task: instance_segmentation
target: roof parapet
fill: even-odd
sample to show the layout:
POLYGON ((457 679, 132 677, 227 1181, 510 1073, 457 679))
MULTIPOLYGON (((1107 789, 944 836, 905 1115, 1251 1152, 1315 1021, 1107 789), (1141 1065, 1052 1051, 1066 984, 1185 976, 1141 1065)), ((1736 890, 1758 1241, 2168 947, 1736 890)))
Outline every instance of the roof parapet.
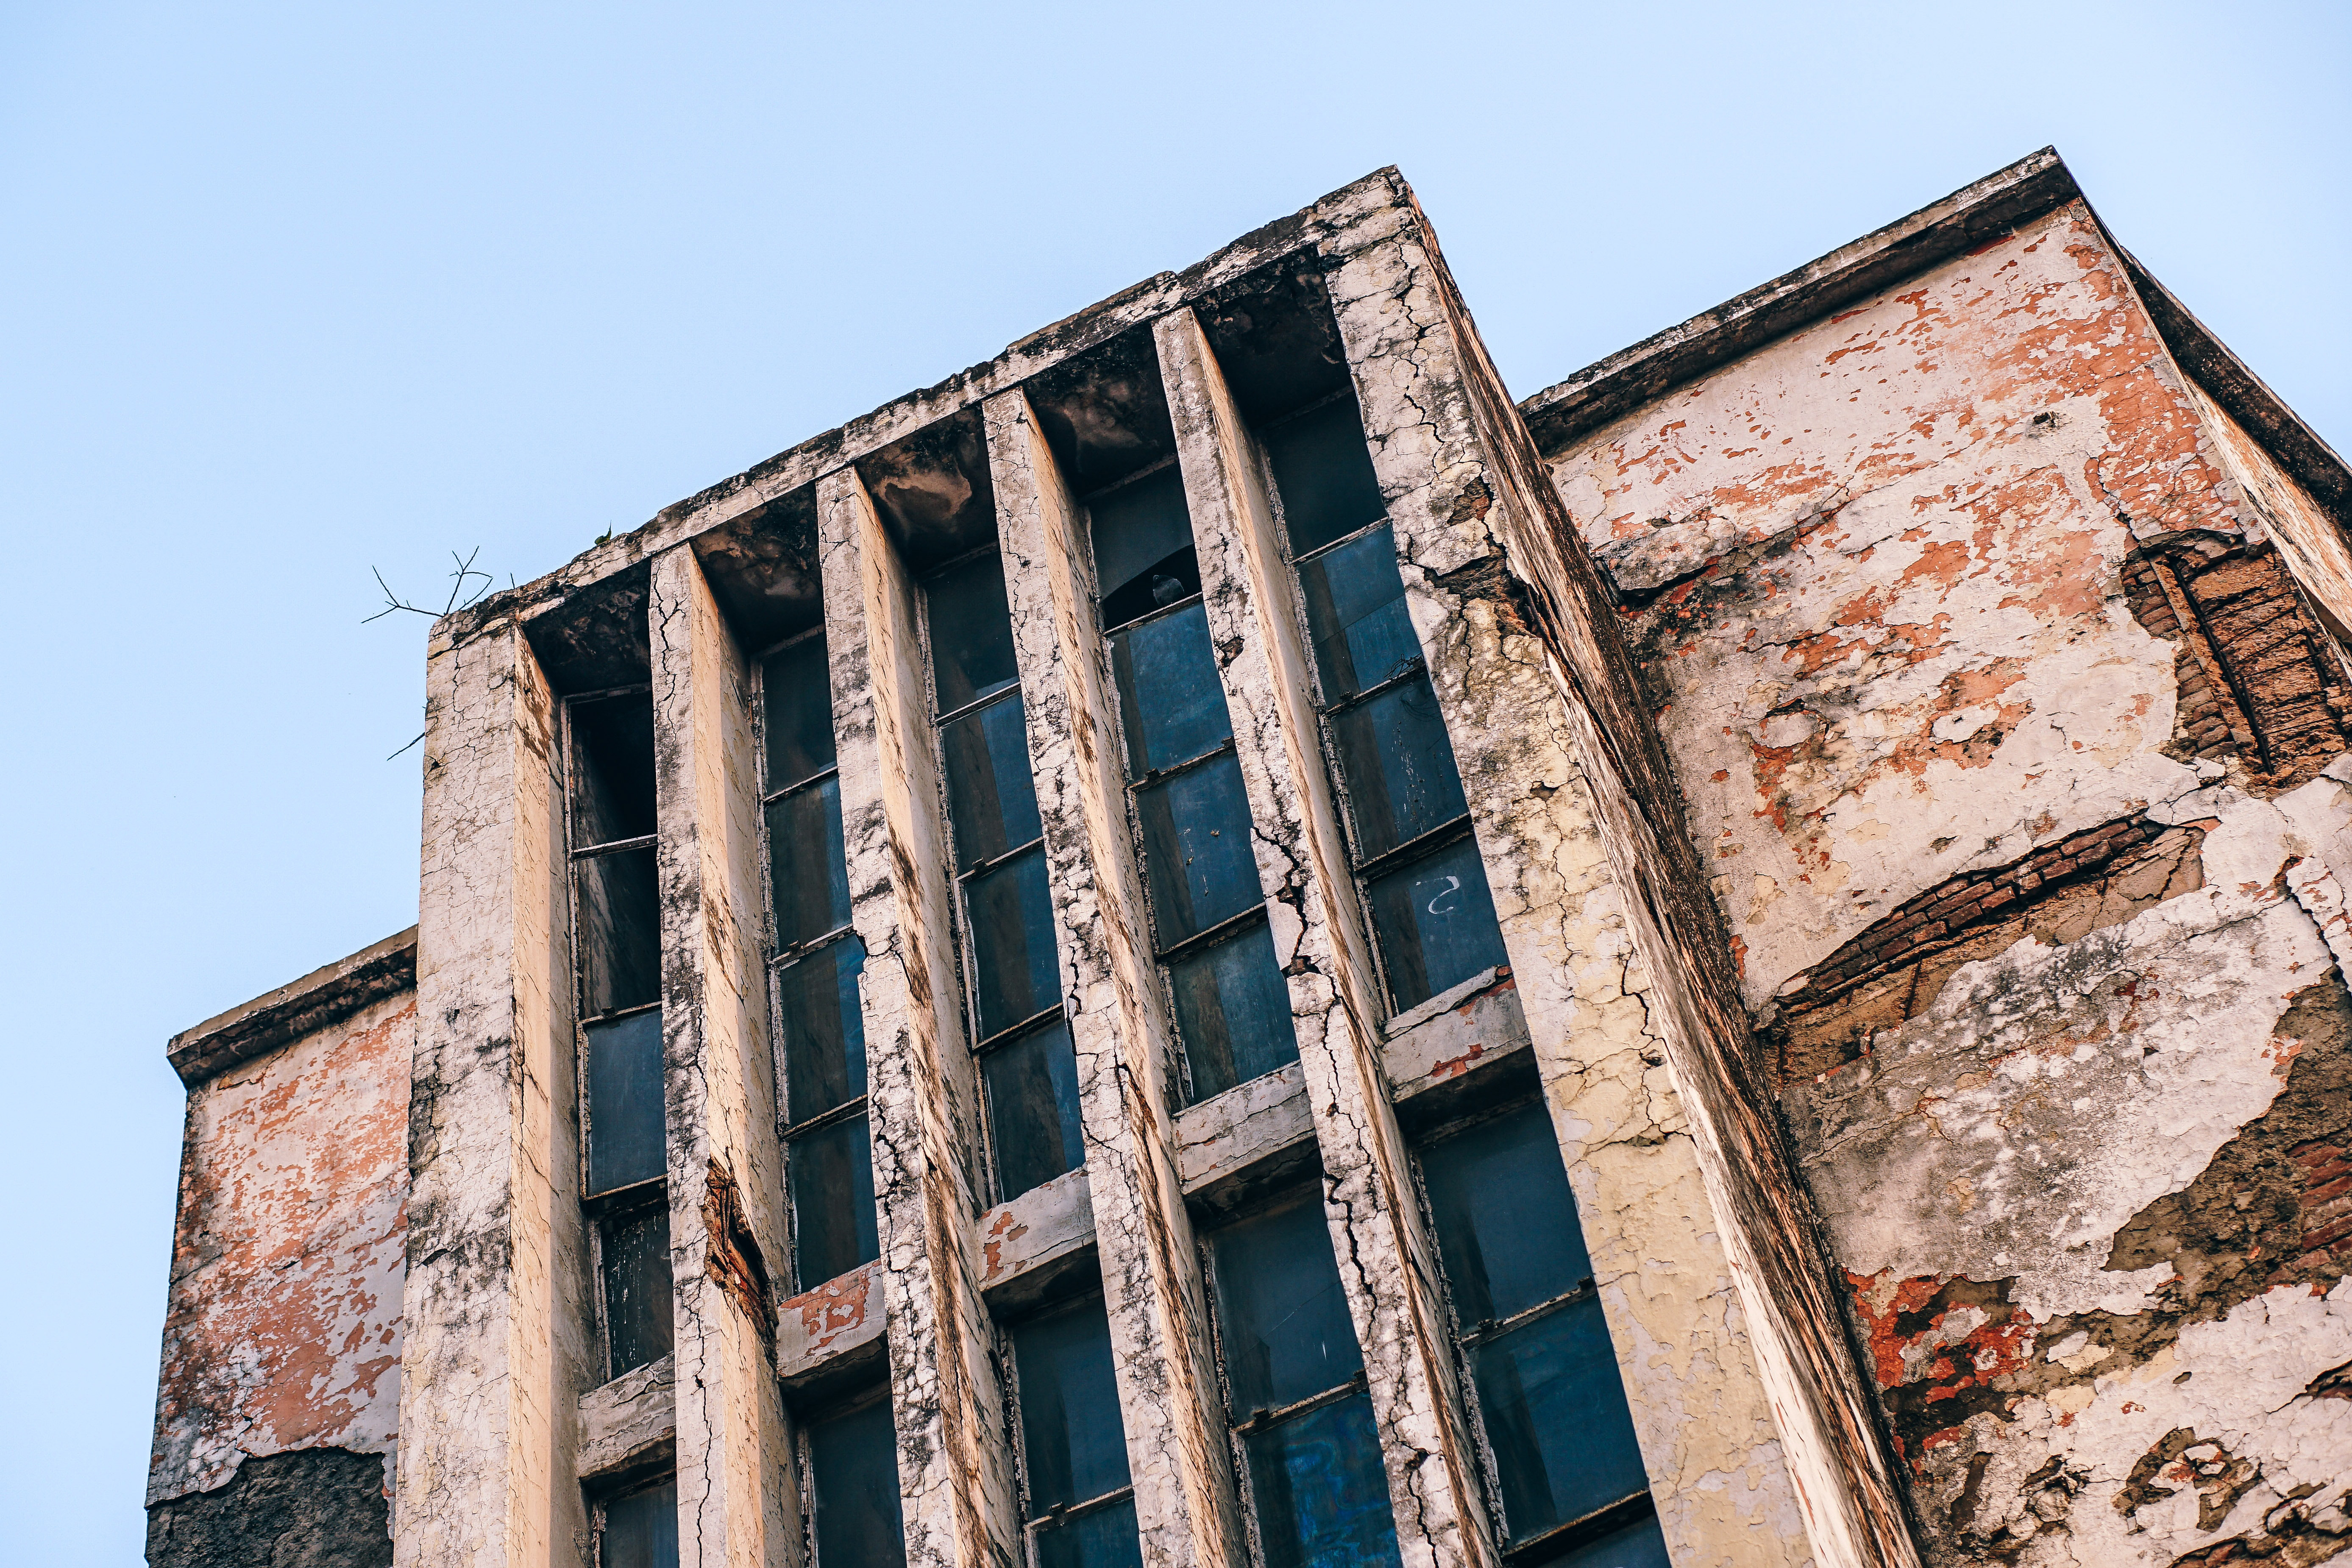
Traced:
POLYGON ((192 1089, 221 1072, 346 1018, 376 1001, 415 987, 417 929, 414 926, 172 1037, 166 1057, 186 1088, 192 1089))

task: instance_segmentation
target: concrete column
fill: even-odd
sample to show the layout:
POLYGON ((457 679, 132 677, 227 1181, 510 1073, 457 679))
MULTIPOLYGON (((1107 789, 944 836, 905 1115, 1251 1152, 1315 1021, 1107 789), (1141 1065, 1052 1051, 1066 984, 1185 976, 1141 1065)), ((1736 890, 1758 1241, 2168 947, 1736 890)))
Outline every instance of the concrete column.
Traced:
POLYGON ((1172 1058, 1126 802, 1114 694, 1108 689, 1084 525, 1024 395, 1016 389, 992 399, 983 407, 992 477, 1057 925, 1087 1149, 1087 1172, 1145 1564, 1178 1568, 1240 1562, 1244 1557, 1201 1274, 1174 1154, 1167 1079, 1172 1058))
POLYGON ((663 1014, 671 1255, 673 1262, 680 1563, 684 1568, 781 1568, 799 1538, 798 1495, 774 1365, 775 1293, 772 1286, 786 1232, 764 966, 759 792, 746 660, 723 620, 690 545, 677 545, 652 562, 650 614, 662 935, 663 1014))
POLYGON ((572 1466, 576 1402, 593 1358, 579 1193, 572 1006, 554 698, 518 626, 504 620, 457 644, 437 627, 429 650, 418 958, 418 1031, 412 1078, 407 1249, 397 1479, 395 1561, 403 1568, 531 1568, 582 1561, 588 1528, 572 1466))
POLYGON ((930 730, 915 589, 856 471, 845 468, 819 481, 820 543, 852 920, 866 951, 862 989, 883 1289, 909 1568, 982 1568, 1022 1560, 1004 1412, 972 1237, 977 1089, 960 1005, 944 826, 930 730))
POLYGON ((1252 442, 1195 316, 1185 308, 1159 319, 1154 328, 1194 531, 1207 608, 1255 821, 1261 877, 1273 892, 1275 947, 1286 971, 1322 1165, 1326 1207, 1381 1437, 1403 1562, 1412 1566, 1495 1563, 1475 1453, 1464 1422, 1431 1238, 1423 1221, 1381 1061, 1383 1012, 1324 758, 1287 565, 1252 442))

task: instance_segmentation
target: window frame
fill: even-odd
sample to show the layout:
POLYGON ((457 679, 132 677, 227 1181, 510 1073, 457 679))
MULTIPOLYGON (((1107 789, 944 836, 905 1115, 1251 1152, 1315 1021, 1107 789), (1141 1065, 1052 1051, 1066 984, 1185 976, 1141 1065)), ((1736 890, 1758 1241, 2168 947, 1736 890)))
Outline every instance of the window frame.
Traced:
MULTIPOLYGON (((1011 1320, 995 1322, 1000 1378, 1007 1395, 1004 1402, 1009 1444, 1015 1461, 1016 1506, 1023 1543, 1023 1563, 1029 1568, 1038 1568, 1040 1528, 1065 1524, 1133 1500, 1136 1493, 1131 1463, 1126 1484, 1095 1497, 1035 1514, 1032 1512, 1031 1461, 1027 1449, 1015 1335, 1022 1327, 1061 1313, 1080 1310, 1090 1300, 1104 1311, 1108 1334, 1108 1291, 1098 1279, 1091 1289, 1055 1296, 1011 1320)), ((1120 1409, 1121 1444, 1125 1445, 1124 1411, 1120 1409)))

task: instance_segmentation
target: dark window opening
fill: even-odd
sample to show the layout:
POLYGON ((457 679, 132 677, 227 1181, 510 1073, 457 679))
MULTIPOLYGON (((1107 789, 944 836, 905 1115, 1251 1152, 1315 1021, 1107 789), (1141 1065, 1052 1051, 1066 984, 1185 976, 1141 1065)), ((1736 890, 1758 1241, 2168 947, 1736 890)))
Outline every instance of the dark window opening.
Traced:
POLYGON ((598 1568, 676 1568, 679 1562, 677 1485, 674 1477, 605 1501, 598 1511, 598 1568))
POLYGON ((670 1355, 673 1346, 673 1302, 667 1201, 662 1187, 658 1186, 629 1206, 607 1211, 597 1222, 597 1245, 607 1352, 608 1380, 670 1355))
POLYGON ((1050 888, 1001 559, 993 546, 940 569, 922 585, 955 876, 963 921, 964 964, 974 1048, 978 1053, 998 1201, 1006 1201, 1083 1164, 1075 1058, 1061 1016, 1061 977, 1050 888))
POLYGON ((1375 944, 1393 1007, 1401 1012, 1507 962, 1484 869, 1468 830, 1470 815, 1456 763, 1409 616, 1392 537, 1351 390, 1344 389, 1260 431, 1291 549, 1356 872, 1371 911, 1375 944))
POLYGON ((849 1407, 804 1425, 803 1477, 814 1568, 903 1568, 905 1558, 894 1424, 887 1385, 849 1407))
POLYGON ((1401 1562, 1385 1476, 1359 1347, 1336 1267, 1325 1213, 1311 1191, 1213 1232, 1204 1246, 1236 1463, 1262 1568, 1375 1568, 1401 1562))
POLYGON ((1140 1552, 1104 1299, 1098 1294, 1030 1320, 1012 1329, 1024 1495, 1024 1514, 1038 1568, 1140 1568, 1140 1552))
POLYGON ((859 986, 866 951, 852 932, 826 644, 820 627, 788 641, 761 659, 762 789, 774 944, 771 969, 794 1276, 797 1289, 812 1289, 879 1257, 866 1100, 866 1069, 859 986))
POLYGON ((662 1014, 656 1006, 586 1024, 587 1093, 587 1178, 585 1195, 592 1198, 666 1176, 662 1014))
POLYGON ((1173 458, 1090 500, 1088 509, 1104 633, 1125 736, 1126 771, 1134 810, 1156 953, 1166 971, 1184 1066, 1185 1099, 1192 1103, 1297 1059, 1297 1047, 1286 994, 1265 921, 1249 810, 1203 603, 1181 473, 1173 458))
POLYGON ((1455 1322, 1457 1344, 1506 1547, 1519 1562, 1644 1564, 1665 1562, 1642 1460, 1553 1126, 1539 1100, 1439 1138, 1420 1151, 1421 1173, 1455 1322))

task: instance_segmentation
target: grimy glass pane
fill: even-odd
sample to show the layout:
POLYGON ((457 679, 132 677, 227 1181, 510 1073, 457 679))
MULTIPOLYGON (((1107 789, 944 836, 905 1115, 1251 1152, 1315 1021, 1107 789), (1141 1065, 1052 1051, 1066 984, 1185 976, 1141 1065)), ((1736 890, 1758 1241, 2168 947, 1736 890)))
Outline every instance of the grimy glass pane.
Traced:
POLYGON ((1020 1415, 1028 1487, 1027 1517, 1034 1520, 1127 1486, 1129 1476, 1104 1300, 1099 1295, 1016 1326, 1012 1332, 1018 1378, 1020 1415))
POLYGON ((1376 933, 1386 965, 1393 1005, 1402 1011, 1507 960, 1475 840, 1466 837, 1376 880, 1370 887, 1376 933))
POLYGON ((1137 793, 1137 803, 1145 837, 1145 868, 1157 922, 1157 942, 1163 949, 1264 902, 1251 839, 1249 809, 1237 761, 1228 752, 1137 793))
POLYGON ((1541 1568, 1672 1568, 1657 1517, 1654 1513, 1559 1556, 1546 1560, 1541 1568))
POLYGON ((1215 1231, 1208 1242, 1214 1266, 1218 1317, 1234 1421, 1244 1421, 1259 1411, 1280 1408, 1337 1386, 1360 1371, 1361 1359, 1333 1258, 1326 1215, 1312 1192, 1301 1199, 1215 1231))
POLYGON ((1454 755, 1427 677, 1419 676, 1331 717, 1333 729, 1359 837, 1358 854, 1367 860, 1461 816, 1467 809, 1454 755))
POLYGON ((671 1268, 668 1253, 668 1213, 666 1204, 657 1202, 652 1206, 606 1217, 602 1223, 602 1273, 607 1330, 609 1374, 614 1377, 671 1353, 673 1338, 671 1268))
POLYGON ((606 1502, 600 1548, 599 1568, 678 1568, 678 1553, 677 1487, 674 1479, 606 1502))
POLYGON ((766 808, 771 861, 771 887, 780 949, 786 949, 846 925, 850 913, 837 775, 770 803, 766 808))
POLYGON ((975 963, 980 1037, 984 1038, 1055 1005, 1059 996, 1058 964, 1046 868, 1042 847, 971 879, 967 896, 975 963))
POLYGON ((905 1562, 894 1427, 889 1402, 886 1397, 849 1414, 812 1424, 808 1429, 816 1568, 902 1568, 905 1562))
POLYGON ((1115 626, 1198 591, 1197 567, 1192 557, 1193 538, 1178 466, 1172 463, 1089 502, 1097 586, 1106 627, 1115 626))
POLYGON ((1112 636, 1110 642, 1128 742, 1129 777, 1137 779, 1208 752, 1231 736, 1232 731, 1202 605, 1199 603, 1112 636))
POLYGON ((587 1194, 594 1196, 666 1174, 662 1017, 656 1007, 585 1027, 589 1110, 587 1194))
POLYGON ((1351 391, 1308 413, 1265 430, 1262 439, 1282 502, 1293 555, 1302 554, 1371 523, 1384 514, 1384 503, 1368 451, 1351 391))
POLYGON ((1401 1562, 1376 1429, 1367 1396, 1361 1393, 1284 1421, 1246 1439, 1252 1493, 1264 1553, 1264 1568, 1382 1568, 1401 1562))
POLYGON ((836 752, 832 718, 826 644, 820 631, 772 654, 764 660, 762 679, 766 762, 763 793, 774 793, 835 765, 836 752))
POLYGON ((937 574, 926 585, 938 713, 948 713, 1016 682, 1018 676, 1000 557, 992 552, 937 574))
POLYGON ((944 726, 942 734, 959 871, 1039 838, 1042 829, 1027 751, 1024 704, 1018 693, 1008 693, 996 701, 944 726))
POLYGON ((1190 1079, 1190 1096, 1194 1102, 1276 1069, 1298 1058, 1289 1000, 1267 925, 1259 922, 1170 965, 1171 986, 1190 1079))
POLYGON ((647 691, 574 702, 569 707, 572 783, 572 847, 578 848, 652 835, 656 832, 655 762, 651 698, 647 691))
POLYGON ((1597 1296, 1541 1317, 1475 1351, 1475 1378, 1486 1435, 1495 1456, 1509 1536, 1514 1543, 1645 1490, 1647 1482, 1616 1363, 1597 1296))
POLYGON ((779 971, 780 1028, 783 1037, 788 1121, 796 1123, 858 1097, 866 1090, 866 1068, 858 983, 866 952, 860 940, 847 935, 779 971))
POLYGON ((1580 1287, 1592 1272, 1552 1122, 1543 1103, 1534 1102, 1431 1145, 1422 1156, 1423 1179, 1432 1210, 1442 1262, 1457 1314, 1466 1327, 1505 1319, 1580 1287))
POLYGON ((1318 666, 1327 701, 1336 701, 1383 681, 1423 659, 1423 650, 1408 615, 1391 530, 1382 526, 1299 565, 1299 573, 1318 666))
POLYGON ((1056 1023, 986 1053, 982 1062, 998 1173, 999 1201, 1007 1201, 1084 1163, 1074 1051, 1066 1026, 1056 1023))
POLYGON ((657 1001, 660 997, 660 911, 655 848, 647 847, 574 860, 573 879, 583 1010, 589 1016, 657 1001))
POLYGON ((867 1119, 859 1115, 790 1140, 788 1180, 795 1218, 795 1268, 799 1289, 811 1289, 879 1256, 867 1119))
POLYGON ((1140 1568, 1139 1539, 1132 1498, 1077 1517, 1037 1527, 1035 1531, 1037 1568, 1140 1568))

